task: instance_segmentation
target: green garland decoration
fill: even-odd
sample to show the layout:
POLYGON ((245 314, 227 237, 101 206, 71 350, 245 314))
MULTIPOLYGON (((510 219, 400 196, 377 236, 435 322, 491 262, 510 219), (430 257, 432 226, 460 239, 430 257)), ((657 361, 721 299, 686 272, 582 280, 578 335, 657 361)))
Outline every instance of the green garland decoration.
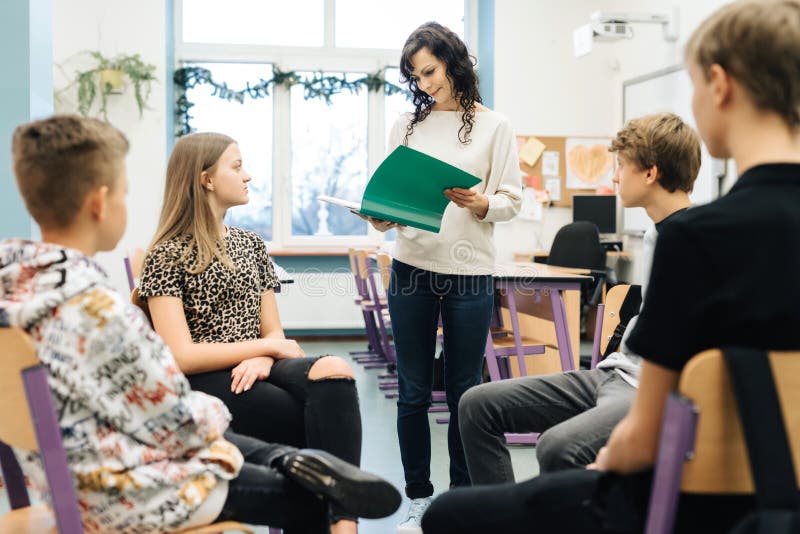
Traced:
POLYGON ((256 83, 247 82, 245 89, 232 89, 225 83, 214 80, 210 71, 202 67, 188 66, 176 70, 173 77, 177 93, 175 113, 176 121, 176 138, 195 131, 191 125, 192 116, 190 110, 194 105, 186 96, 188 90, 200 85, 210 85, 213 89, 212 95, 228 101, 243 103, 247 97, 255 99, 263 98, 269 95, 270 86, 279 85, 289 88, 295 85, 302 85, 304 89, 304 99, 321 98, 330 106, 332 96, 343 92, 358 93, 365 86, 369 92, 383 89, 386 95, 405 93, 409 99, 411 94, 403 88, 385 80, 383 70, 349 82, 344 76, 324 75, 318 72, 309 77, 293 71, 285 72, 276 67, 272 68, 272 76, 270 80, 260 79, 256 83))

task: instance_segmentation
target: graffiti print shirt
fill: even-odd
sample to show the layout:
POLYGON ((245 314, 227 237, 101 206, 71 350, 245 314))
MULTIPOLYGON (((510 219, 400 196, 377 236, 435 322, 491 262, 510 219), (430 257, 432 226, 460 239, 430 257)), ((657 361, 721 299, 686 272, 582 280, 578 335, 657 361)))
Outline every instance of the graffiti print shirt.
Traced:
MULTIPOLYGON (((20 327, 30 334, 40 360, 48 369, 49 381, 70 466, 75 482, 84 524, 87 532, 153 532, 178 530, 194 522, 194 516, 208 496, 237 475, 243 462, 240 451, 222 438, 231 416, 221 400, 192 390, 165 343, 154 333, 142 312, 111 288, 103 270, 93 259, 77 251, 55 245, 8 239, 0 244, 0 325, 20 327)), ((46 488, 45 476, 37 454, 14 450, 25 472, 37 488, 46 488)))

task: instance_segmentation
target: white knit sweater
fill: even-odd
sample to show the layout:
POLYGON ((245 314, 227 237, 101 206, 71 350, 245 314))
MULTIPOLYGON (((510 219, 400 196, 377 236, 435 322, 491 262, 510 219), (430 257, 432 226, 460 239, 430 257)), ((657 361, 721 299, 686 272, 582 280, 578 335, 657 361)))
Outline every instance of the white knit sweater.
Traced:
MULTIPOLYGON (((518 213, 521 203, 521 172, 519 165, 515 137, 508 121, 503 115, 492 111, 477 112, 468 145, 461 143, 457 137, 462 124, 460 111, 433 111, 421 122, 416 124, 412 134, 408 138, 408 146, 453 165, 481 179, 472 189, 489 197, 489 209, 485 218, 480 220, 468 210, 450 203, 445 210, 439 234, 408 227, 399 228, 393 257, 401 262, 430 271, 448 274, 492 274, 496 254, 493 242, 494 222, 510 220, 518 213)), ((403 143, 407 125, 412 117, 410 113, 401 116, 395 123, 389 136, 388 153, 403 143)))

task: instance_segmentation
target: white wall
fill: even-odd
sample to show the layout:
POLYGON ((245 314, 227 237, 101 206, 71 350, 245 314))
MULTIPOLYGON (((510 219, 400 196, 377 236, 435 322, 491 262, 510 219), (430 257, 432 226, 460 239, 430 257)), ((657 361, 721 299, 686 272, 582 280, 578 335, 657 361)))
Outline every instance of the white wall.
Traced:
MULTIPOLYGON (((565 0, 560 2, 520 0, 496 1, 495 108, 508 116, 518 134, 612 136, 622 125, 622 81, 682 62, 684 43, 700 22, 727 1, 716 0, 565 0), (578 58, 573 56, 572 31, 589 21, 590 13, 599 10, 623 10, 645 12, 668 12, 674 4, 679 8, 679 40, 675 43, 666 42, 658 25, 634 25, 634 39, 612 43, 594 42, 592 54, 578 58)), ((557 229, 571 221, 571 209, 551 208, 541 224, 519 221, 497 226, 496 239, 499 256, 509 260, 513 252, 530 250, 532 246, 530 236, 538 227, 545 250, 549 247, 557 229)), ((632 270, 625 272, 635 284, 642 282, 636 259, 640 248, 640 238, 625 238, 626 248, 635 254, 632 270)))
MULTIPOLYGON (((165 120, 172 120, 166 117, 165 90, 165 9, 163 0, 139 0, 135 2, 125 2, 121 0, 54 0, 53 5, 53 29, 54 85, 57 92, 71 82, 76 70, 88 67, 90 62, 80 51, 97 50, 107 57, 119 54, 140 54, 144 62, 155 65, 158 82, 154 83, 148 104, 149 108, 140 120, 132 92, 109 97, 108 120, 125 133, 132 144, 127 163, 129 185, 128 200, 128 225, 126 233, 115 251, 97 256, 119 291, 128 293, 128 286, 122 260, 128 247, 145 247, 154 234, 161 205, 166 158, 165 120)), ((77 112, 77 86, 58 94, 56 112, 77 112)))
MULTIPOLYGON (((580 59, 574 59, 572 44, 573 30, 587 22, 590 13, 598 8, 598 0, 568 0, 559 2, 520 0, 500 0, 495 3, 495 95, 494 108, 508 116, 516 132, 521 135, 563 136, 608 136, 613 133, 614 123, 615 56, 612 49, 597 47, 593 53, 580 59)), ((514 252, 532 252, 531 236, 536 232, 544 249, 548 249, 557 230, 571 221, 571 208, 550 208, 543 223, 515 221, 507 225, 499 225, 495 233, 499 259, 509 260, 514 252)))

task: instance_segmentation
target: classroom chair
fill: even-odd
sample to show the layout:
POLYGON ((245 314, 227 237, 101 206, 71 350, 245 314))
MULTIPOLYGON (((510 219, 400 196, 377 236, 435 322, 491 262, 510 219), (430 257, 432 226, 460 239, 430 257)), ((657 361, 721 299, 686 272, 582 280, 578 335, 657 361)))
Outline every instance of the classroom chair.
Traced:
POLYGON ((132 290, 138 285, 138 281, 141 276, 145 254, 144 249, 137 247, 127 254, 123 259, 130 291, 132 290))
POLYGON ((562 267, 586 269, 590 270, 594 281, 588 286, 581 289, 581 323, 584 324, 590 307, 600 302, 608 276, 608 270, 606 264, 606 251, 600 242, 599 230, 595 224, 587 221, 578 221, 566 225, 559 229, 554 238, 547 260, 548 265, 562 267))
POLYGON ((354 277, 356 292, 355 303, 361 311, 364 321, 367 338, 367 351, 355 351, 350 353, 358 363, 366 364, 365 368, 376 368, 385 366, 386 358, 382 351, 381 343, 378 331, 378 325, 375 313, 375 305, 372 301, 366 276, 362 274, 361 262, 359 258, 361 252, 367 253, 359 249, 352 248, 347 251, 352 273, 354 277))
POLYGON ((388 391, 398 388, 396 365, 397 358, 393 341, 388 334, 391 329, 391 319, 388 309, 388 301, 386 300, 389 290, 391 275, 391 256, 383 251, 375 251, 374 256, 374 264, 375 273, 369 277, 371 282, 371 293, 373 300, 382 303, 379 307, 384 329, 378 331, 382 346, 388 361, 387 372, 378 376, 385 381, 379 383, 379 389, 386 391, 385 398, 398 398, 398 393, 388 391), (382 291, 378 289, 374 274, 377 274, 382 286, 382 291))
MULTIPOLYGON (((527 355, 544 354, 546 344, 542 341, 522 335, 520 329, 515 295, 513 289, 506 289, 505 294, 511 320, 511 330, 509 331, 504 328, 499 308, 499 299, 495 304, 496 309, 494 323, 487 336, 485 350, 485 359, 490 380, 495 381, 511 378, 509 361, 511 357, 516 356, 521 376, 528 376, 525 359, 527 355)), ((520 444, 531 445, 536 443, 538 439, 538 433, 506 433, 505 437, 507 444, 520 444)), ((497 288, 498 295, 503 289, 497 288)))
POLYGON ((756 380, 757 366, 771 370, 775 396, 765 387, 757 388, 751 397, 762 399, 772 397, 773 409, 759 410, 751 399, 737 397, 723 350, 715 349, 705 351, 691 358, 681 373, 678 389, 668 397, 662 424, 646 528, 646 534, 670 534, 673 529, 679 494, 756 494, 760 503, 764 496, 765 480, 768 486, 778 484, 797 500, 797 481, 800 476, 800 352, 769 352, 751 349, 726 348, 724 352, 745 350, 747 383, 751 386, 756 380), (775 473, 751 469, 754 452, 757 459, 784 456, 789 466, 775 473), (753 432, 752 422, 770 421, 779 427, 781 413, 789 444, 776 432, 753 432), (743 424, 739 415, 742 407, 758 413, 743 424), (794 457, 794 469, 788 468, 794 457), (778 449, 765 450, 779 444, 778 449))
POLYGON ((391 261, 387 254, 375 251, 369 253, 364 250, 356 250, 356 262, 368 299, 362 302, 362 306, 366 305, 374 314, 377 324, 377 335, 380 351, 391 369, 396 367, 396 356, 393 344, 389 337, 389 330, 391 326, 391 321, 388 310, 388 283, 391 271, 391 261), (384 291, 380 291, 376 279, 379 275, 384 287, 384 291))
MULTIPOLYGON (((54 404, 48 383, 47 368, 40 364, 29 336, 19 328, 0 327, 0 343, 4 353, 0 361, 0 403, 6 412, 0 420, 0 458, 11 510, 0 517, 0 532, 41 534, 45 533, 80 534, 84 532, 72 475, 69 469, 54 404), (42 505, 31 506, 22 471, 10 447, 23 450, 37 451, 42 459, 52 506, 42 505)), ((227 521, 184 531, 180 534, 208 534, 228 531, 253 532, 250 528, 237 522, 227 521)), ((270 534, 279 534, 280 530, 270 529, 270 534)))
POLYGON ((494 381, 511 378, 508 360, 511 356, 516 356, 521 376, 527 376, 527 370, 525 360, 525 355, 541 354, 545 353, 545 342, 533 338, 522 336, 519 322, 515 295, 513 290, 506 290, 505 294, 512 323, 510 332, 503 329, 501 324, 491 329, 487 336, 485 354, 490 380, 494 381))
POLYGON ((131 293, 130 299, 131 303, 141 309, 150 324, 151 328, 153 328, 152 318, 150 314, 148 305, 146 301, 142 299, 139 295, 139 287, 134 287, 131 293))
MULTIPOLYGON (((590 366, 593 370, 601 360, 608 355, 608 344, 615 335, 621 336, 624 332, 631 317, 638 314, 641 306, 641 285, 618 284, 609 290, 603 303, 598 304, 590 366)), ((618 343, 612 350, 618 350, 618 343)))

